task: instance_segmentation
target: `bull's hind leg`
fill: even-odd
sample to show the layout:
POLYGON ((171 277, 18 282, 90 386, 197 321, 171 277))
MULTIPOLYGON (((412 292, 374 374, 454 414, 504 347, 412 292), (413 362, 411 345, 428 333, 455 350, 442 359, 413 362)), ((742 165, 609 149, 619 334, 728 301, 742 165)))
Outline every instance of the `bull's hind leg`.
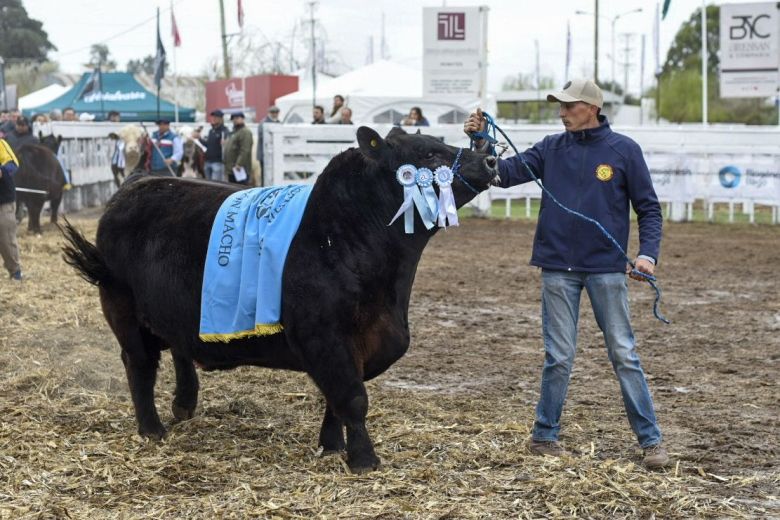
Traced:
POLYGON ((51 223, 57 224, 58 220, 59 207, 62 199, 61 193, 58 197, 51 198, 49 202, 51 214, 50 219, 51 223))
POLYGON ((135 412, 138 428, 138 433, 142 436, 161 440, 165 435, 166 431, 161 422, 154 401, 154 389, 160 357, 161 341, 140 325, 132 309, 132 300, 113 294, 109 296, 101 288, 101 301, 106 318, 114 333, 122 349, 121 357, 124 364, 135 412))
POLYGON ((336 453, 346 450, 346 444, 344 438, 344 424, 342 420, 336 416, 331 406, 327 404, 320 432, 319 441, 319 445, 322 446, 324 454, 336 453))
POLYGON ((176 381, 175 396, 172 405, 172 411, 176 420, 181 421, 190 419, 194 416, 197 403, 199 387, 199 380, 193 363, 191 359, 173 353, 172 355, 176 374, 176 381))

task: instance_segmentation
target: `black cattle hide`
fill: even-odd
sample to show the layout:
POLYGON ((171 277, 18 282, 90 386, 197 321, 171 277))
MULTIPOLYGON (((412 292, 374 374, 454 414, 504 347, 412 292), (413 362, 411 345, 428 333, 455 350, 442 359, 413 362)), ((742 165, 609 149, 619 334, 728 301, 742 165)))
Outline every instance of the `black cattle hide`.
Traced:
POLYGON ((21 209, 22 203, 27 207, 28 215, 28 231, 34 233, 41 233, 40 216, 45 201, 50 201, 51 217, 51 222, 56 223, 58 219, 58 210, 62 197, 65 178, 62 168, 54 153, 48 146, 28 144, 21 147, 18 152, 19 168, 14 177, 14 182, 17 188, 17 207, 21 209), (23 190, 35 190, 35 192, 25 191, 23 190))
MULTIPOLYGON (((161 350, 171 348, 176 374, 176 387, 172 413, 179 421, 194 416, 199 386, 195 366, 210 370, 252 365, 308 372, 324 395, 327 403, 319 441, 327 453, 346 449, 349 467, 356 472, 374 469, 379 463, 365 425, 369 399, 363 382, 381 374, 405 353, 409 344, 408 310, 412 284, 423 249, 436 230, 426 231, 417 215, 416 233, 406 235, 402 218, 387 226, 403 200, 403 190, 396 180, 396 169, 405 163, 431 168, 452 164, 458 150, 426 135, 409 135, 397 128, 385 140, 368 127, 358 129, 359 148, 348 150, 333 158, 316 182, 285 262, 282 292, 282 334, 236 339, 226 343, 203 343, 199 338, 201 283, 212 222, 223 200, 240 188, 235 185, 179 178, 143 178, 124 184, 109 203, 99 225, 95 246, 68 224, 65 258, 88 281, 99 286, 104 315, 121 345, 140 435, 159 438, 166 434, 154 404, 154 383, 161 350)), ((464 150, 461 159, 461 172, 471 185, 482 191, 498 178, 494 158, 464 150)), ((458 207, 476 195, 457 179, 452 185, 458 207)))

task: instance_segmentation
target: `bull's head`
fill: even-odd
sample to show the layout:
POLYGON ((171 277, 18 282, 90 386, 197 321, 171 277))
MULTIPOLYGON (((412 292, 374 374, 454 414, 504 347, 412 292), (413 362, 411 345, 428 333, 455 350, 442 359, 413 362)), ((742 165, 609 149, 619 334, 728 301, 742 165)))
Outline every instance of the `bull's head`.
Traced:
POLYGON ((435 137, 418 133, 410 134, 397 127, 393 128, 384 140, 373 128, 360 127, 356 133, 360 149, 364 156, 379 165, 384 177, 401 190, 395 179, 396 169, 405 164, 411 164, 418 168, 427 168, 434 172, 440 166, 453 167, 457 158, 458 167, 452 183, 452 187, 457 207, 461 207, 490 186, 499 184, 497 161, 495 157, 447 145, 435 137))

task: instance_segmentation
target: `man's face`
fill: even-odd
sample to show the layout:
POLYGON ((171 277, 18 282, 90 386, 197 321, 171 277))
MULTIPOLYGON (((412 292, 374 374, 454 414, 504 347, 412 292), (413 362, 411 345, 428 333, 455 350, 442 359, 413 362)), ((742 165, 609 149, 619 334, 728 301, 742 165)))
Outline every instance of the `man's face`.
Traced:
POLYGON ((348 122, 352 121, 351 120, 352 113, 350 109, 346 108, 347 109, 342 110, 341 116, 342 121, 348 122))
POLYGON ((313 116, 314 120, 319 120, 323 118, 323 114, 322 110, 321 110, 317 108, 313 109, 313 116))
POLYGON ((67 110, 63 112, 63 120, 66 121, 74 121, 76 120, 75 111, 71 110, 67 110))
POLYGON ((163 134, 169 131, 170 127, 170 124, 168 123, 161 123, 159 124, 158 125, 159 133, 162 134, 163 134))
POLYGON ((120 120, 120 116, 117 114, 113 114, 109 117, 109 121, 114 122, 119 122, 120 120))
POLYGON ((17 110, 12 110, 10 113, 9 119, 13 121, 16 121, 20 116, 20 112, 17 110))
POLYGON ((278 120, 279 114, 278 110, 274 112, 269 112, 269 116, 275 121, 278 120))
POLYGON ((221 116, 211 115, 211 125, 214 126, 219 126, 223 124, 223 117, 221 116))
POLYGON ((245 121, 246 120, 242 117, 236 117, 232 118, 232 123, 235 125, 244 125, 245 121))
POLYGON ((0 113, 0 122, 4 122, 8 120, 9 120, 9 113, 7 112, 4 112, 0 113))
POLYGON ((25 123, 21 123, 17 122, 15 126, 16 132, 19 134, 25 134, 29 132, 29 126, 25 123))
POLYGON ((587 128, 592 127, 593 123, 597 120, 596 116, 598 108, 578 100, 577 102, 560 102, 559 116, 567 131, 578 131, 587 128))

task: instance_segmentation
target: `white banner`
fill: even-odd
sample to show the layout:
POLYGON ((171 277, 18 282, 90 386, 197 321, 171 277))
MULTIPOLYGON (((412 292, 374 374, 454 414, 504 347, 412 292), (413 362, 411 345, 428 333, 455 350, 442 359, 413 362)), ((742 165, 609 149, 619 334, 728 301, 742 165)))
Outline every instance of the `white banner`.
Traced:
POLYGON ((482 98, 486 93, 486 48, 487 8, 475 7, 433 7, 423 9, 423 97, 459 94, 482 98))
POLYGON ((691 202, 696 199, 693 187, 693 174, 689 160, 685 154, 667 153, 645 154, 646 160, 657 197, 660 201, 671 202, 691 202))
POLYGON ((708 176, 709 183, 708 190, 709 198, 719 200, 735 199, 752 200, 758 202, 780 203, 780 167, 777 156, 767 155, 731 155, 719 154, 710 156, 710 166, 713 170, 714 175, 708 176))
POLYGON ((778 51, 778 44, 780 29, 780 19, 777 2, 762 3, 724 4, 720 6, 720 97, 767 97, 776 95, 778 84, 778 66, 780 62, 778 51))

